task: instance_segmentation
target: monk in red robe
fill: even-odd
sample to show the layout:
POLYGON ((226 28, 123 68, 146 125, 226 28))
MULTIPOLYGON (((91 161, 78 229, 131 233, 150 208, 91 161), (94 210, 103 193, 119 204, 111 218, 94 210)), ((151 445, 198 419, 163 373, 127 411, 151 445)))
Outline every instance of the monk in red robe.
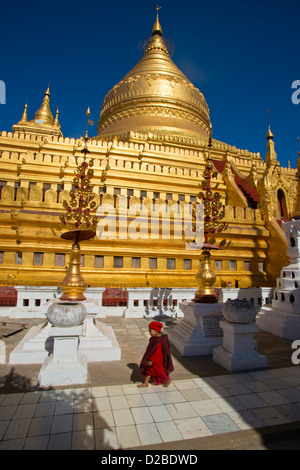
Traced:
POLYGON ((164 326, 159 322, 154 321, 149 324, 149 332, 151 336, 149 340, 149 343, 140 365, 140 373, 145 379, 143 384, 138 385, 138 387, 147 387, 151 377, 152 377, 156 385, 162 384, 162 385, 167 387, 171 382, 169 375, 170 372, 174 370, 173 364, 169 347, 168 334, 161 334, 161 330, 164 326))

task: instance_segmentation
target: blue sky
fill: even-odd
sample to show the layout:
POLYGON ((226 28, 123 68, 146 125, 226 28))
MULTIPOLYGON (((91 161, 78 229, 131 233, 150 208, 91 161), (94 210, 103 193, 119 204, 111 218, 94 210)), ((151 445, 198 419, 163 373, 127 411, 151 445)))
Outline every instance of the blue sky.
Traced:
MULTIPOLYGON (((266 149, 266 135, 270 117, 277 155, 282 166, 287 166, 288 160, 295 169, 300 148, 296 138, 300 135, 300 105, 292 104, 292 82, 300 79, 299 38, 300 0, 249 0, 243 1, 161 0, 159 15, 164 35, 174 43, 175 49, 173 61, 203 93, 209 106, 214 138, 253 152, 260 152, 265 159, 266 149)), ((60 122, 64 136, 77 137, 84 135, 86 123, 86 110, 89 105, 94 126, 88 133, 95 134, 102 102, 106 94, 142 57, 140 45, 151 33, 155 17, 157 0, 137 0, 105 2, 101 0, 54 0, 50 2, 31 0, 26 1, 1 2, 0 9, 1 20, 0 37, 1 46, 0 79, 6 84, 6 104, 0 104, 0 130, 10 131, 20 118, 26 101, 28 102, 28 116, 31 120, 41 103, 49 81, 51 94, 50 102, 53 115, 58 105, 60 122)))

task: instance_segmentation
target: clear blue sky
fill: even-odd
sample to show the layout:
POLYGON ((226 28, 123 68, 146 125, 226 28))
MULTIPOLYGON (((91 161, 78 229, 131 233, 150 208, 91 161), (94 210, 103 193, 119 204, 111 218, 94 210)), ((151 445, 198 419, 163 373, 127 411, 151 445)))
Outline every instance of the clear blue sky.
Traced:
MULTIPOLYGON (((175 48, 173 61, 203 93, 209 106, 214 138, 243 149, 258 152, 265 158, 266 150, 266 136, 270 115, 276 150, 281 166, 287 166, 288 159, 295 168, 299 149, 297 138, 300 134, 300 105, 292 104, 292 82, 300 79, 299 42, 300 0, 225 0, 185 0, 161 0, 159 16, 164 36, 173 41, 175 48)), ((100 0, 54 0, 50 2, 33 0, 23 1, 1 2, 0 11, 1 19, 0 38, 1 46, 0 79, 6 83, 6 105, 0 104, 0 130, 11 131, 13 125, 20 120, 26 100, 28 104, 28 116, 31 120, 41 103, 49 81, 51 93, 50 103, 53 115, 58 105, 63 136, 78 137, 85 133, 87 106, 91 108, 91 118, 95 123, 88 133, 95 134, 102 102, 106 94, 143 56, 138 44, 150 36, 155 18, 157 0, 104 1, 100 0)))

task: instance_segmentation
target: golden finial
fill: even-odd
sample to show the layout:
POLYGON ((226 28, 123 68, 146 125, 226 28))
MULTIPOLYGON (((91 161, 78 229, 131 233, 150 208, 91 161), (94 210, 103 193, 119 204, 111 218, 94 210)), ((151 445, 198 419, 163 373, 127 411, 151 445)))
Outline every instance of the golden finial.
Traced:
POLYGON ((27 113, 27 109, 28 107, 27 102, 24 107, 24 110, 21 118, 20 123, 28 122, 27 113))
POLYGON ((59 119, 58 121, 59 110, 57 106, 55 121, 54 119, 54 121, 53 125, 60 128, 59 119))
POLYGON ((270 125, 271 118, 269 112, 270 114, 270 110, 268 108, 267 112, 269 116, 268 120, 269 124, 268 127, 268 131, 266 137, 267 140, 275 138, 274 137, 274 136, 271 130, 270 125))
POLYGON ((156 35, 154 34, 160 34, 158 35, 162 36, 162 29, 159 20, 158 16, 158 12, 161 7, 160 8, 157 4, 156 11, 157 11, 156 20, 153 27, 152 32, 152 36, 156 35))
POLYGON ((266 137, 267 140, 275 138, 274 137, 274 136, 270 128, 270 126, 269 124, 268 131, 266 137))
MULTIPOLYGON (((274 136, 271 130, 270 125, 271 118, 269 116, 269 122, 268 131, 266 137, 267 141, 267 147, 266 160, 267 168, 269 168, 272 166, 274 166, 273 174, 276 168, 278 164, 277 158, 277 155, 275 151, 275 145, 273 140, 274 136)), ((270 112, 269 108, 268 110, 268 114, 270 112)))
POLYGON ((50 92, 49 85, 48 83, 48 87, 44 95, 43 103, 39 109, 35 114, 34 119, 36 123, 46 124, 50 124, 53 125, 53 117, 50 108, 49 102, 50 92))
POLYGON ((208 147, 211 148, 212 146, 212 125, 210 122, 209 136, 209 140, 208 147))

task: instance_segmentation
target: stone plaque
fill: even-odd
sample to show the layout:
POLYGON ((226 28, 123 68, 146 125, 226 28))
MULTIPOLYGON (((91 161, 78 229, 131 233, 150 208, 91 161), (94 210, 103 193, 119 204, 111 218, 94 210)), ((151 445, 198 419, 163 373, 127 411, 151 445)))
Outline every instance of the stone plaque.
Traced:
POLYGON ((203 316, 203 325, 204 337, 206 338, 223 337, 223 331, 221 327, 220 328, 219 323, 221 320, 225 320, 223 316, 203 316))

